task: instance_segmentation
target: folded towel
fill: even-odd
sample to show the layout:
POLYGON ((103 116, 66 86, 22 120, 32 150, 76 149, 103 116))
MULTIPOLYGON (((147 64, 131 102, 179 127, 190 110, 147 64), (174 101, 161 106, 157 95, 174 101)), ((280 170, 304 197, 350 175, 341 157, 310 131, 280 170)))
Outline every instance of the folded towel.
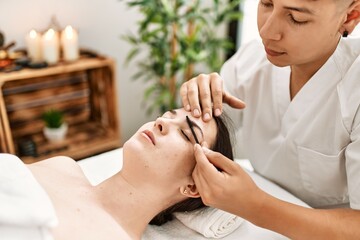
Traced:
POLYGON ((173 215, 186 226, 198 232, 206 237, 213 238, 221 238, 231 233, 239 227, 244 220, 237 216, 219 209, 214 208, 210 207, 205 208, 201 209, 190 212, 176 213, 173 215))
POLYGON ((41 238, 22 238, 25 239, 49 239, 50 228, 56 226, 58 222, 52 203, 48 195, 34 177, 31 172, 21 160, 14 155, 6 154, 0 154, 0 235, 2 236, 6 235, 6 239, 22 239, 18 237, 20 232, 28 233, 30 232, 34 233, 33 236, 41 236, 41 238))

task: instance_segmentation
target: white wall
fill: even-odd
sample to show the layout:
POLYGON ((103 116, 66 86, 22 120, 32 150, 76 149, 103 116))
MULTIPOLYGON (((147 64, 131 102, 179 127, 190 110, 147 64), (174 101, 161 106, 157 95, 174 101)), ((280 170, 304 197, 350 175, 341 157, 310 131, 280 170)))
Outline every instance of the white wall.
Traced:
POLYGON ((43 30, 47 28, 50 22, 51 17, 55 14, 62 27, 70 24, 79 30, 79 41, 81 47, 90 48, 108 56, 116 60, 117 64, 117 78, 118 84, 117 88, 123 141, 128 139, 143 123, 154 117, 146 116, 145 110, 141 108, 141 102, 143 95, 143 83, 140 81, 134 81, 130 78, 136 71, 135 63, 126 67, 123 63, 130 46, 119 37, 131 31, 135 32, 136 28, 136 22, 141 16, 135 11, 130 9, 126 6, 125 1, 115 0, 14 0, 8 1, 4 0, 0 0, 0 29, 6 36, 6 43, 12 41, 16 41, 16 48, 23 48, 25 44, 24 41, 24 36, 33 28, 37 30, 43 30))

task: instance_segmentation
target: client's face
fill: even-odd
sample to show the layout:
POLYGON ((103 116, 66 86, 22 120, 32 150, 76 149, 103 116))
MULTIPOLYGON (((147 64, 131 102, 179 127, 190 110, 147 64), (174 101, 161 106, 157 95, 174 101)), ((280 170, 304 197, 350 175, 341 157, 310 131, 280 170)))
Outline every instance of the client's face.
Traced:
POLYGON ((167 112, 152 122, 144 124, 124 145, 124 163, 123 170, 129 171, 133 174, 138 174, 137 178, 147 178, 152 177, 154 180, 159 179, 159 180, 176 181, 185 177, 190 177, 195 164, 194 152, 193 148, 195 143, 195 139, 189 126, 186 120, 186 116, 188 116, 193 125, 193 129, 199 142, 206 141, 210 147, 215 141, 217 129, 215 121, 203 122, 201 118, 194 118, 187 112, 183 109, 175 109, 167 112))

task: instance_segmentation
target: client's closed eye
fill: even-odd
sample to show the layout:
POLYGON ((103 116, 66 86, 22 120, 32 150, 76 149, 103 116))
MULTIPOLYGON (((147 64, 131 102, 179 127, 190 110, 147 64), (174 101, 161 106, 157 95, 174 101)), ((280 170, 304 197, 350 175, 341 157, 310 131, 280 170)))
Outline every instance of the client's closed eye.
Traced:
POLYGON ((190 139, 185 132, 181 129, 180 130, 181 134, 185 137, 187 141, 192 141, 190 139))
POLYGON ((188 116, 186 116, 186 121, 191 131, 193 137, 195 141, 195 143, 199 144, 199 142, 194 130, 193 125, 194 127, 194 124, 198 127, 197 125, 190 120, 188 116))

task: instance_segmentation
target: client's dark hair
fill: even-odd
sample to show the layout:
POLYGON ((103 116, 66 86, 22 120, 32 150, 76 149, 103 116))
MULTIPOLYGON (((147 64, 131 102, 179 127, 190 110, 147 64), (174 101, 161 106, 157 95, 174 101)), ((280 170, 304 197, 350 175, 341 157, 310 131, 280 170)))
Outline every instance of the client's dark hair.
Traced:
MULTIPOLYGON (((230 159, 233 160, 233 154, 230 134, 227 126, 230 120, 224 112, 220 117, 214 117, 217 127, 217 133, 216 137, 215 142, 210 148, 214 151, 218 152, 230 159)), ((150 222, 150 224, 159 226, 173 219, 173 212, 183 212, 187 211, 187 212, 191 211, 205 207, 205 204, 203 203, 201 198, 189 198, 182 201, 164 210, 155 216, 150 222)))

